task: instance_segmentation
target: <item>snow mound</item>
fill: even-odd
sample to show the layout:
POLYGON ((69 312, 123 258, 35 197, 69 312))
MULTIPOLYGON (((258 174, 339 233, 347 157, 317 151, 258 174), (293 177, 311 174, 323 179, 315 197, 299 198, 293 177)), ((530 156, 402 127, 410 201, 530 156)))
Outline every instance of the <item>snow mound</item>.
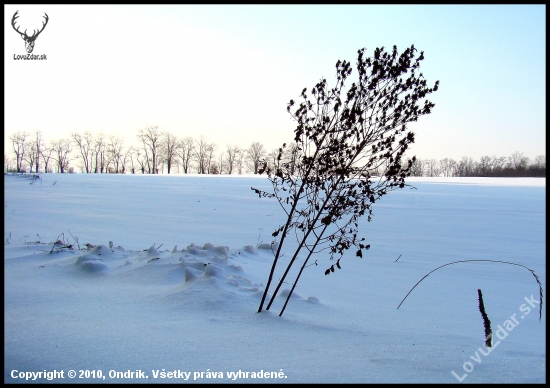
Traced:
POLYGON ((104 245, 94 245, 88 244, 87 252, 92 255, 105 256, 109 256, 114 252, 106 246, 104 245))
POLYGON ((86 262, 95 261, 103 261, 102 259, 97 256, 90 254, 84 254, 83 256, 79 256, 76 261, 76 265, 80 265, 86 262))
POLYGON ((229 248, 225 246, 215 246, 211 243, 207 243, 203 245, 203 250, 205 250, 214 255, 219 255, 223 258, 228 258, 229 248))
POLYGON ((81 267, 85 272, 96 273, 102 272, 106 271, 108 267, 103 261, 103 259, 95 255, 91 254, 85 254, 85 255, 78 257, 75 264, 81 267))
POLYGON ((185 270, 185 283, 193 281, 199 276, 203 274, 204 273, 200 271, 191 267, 186 267, 185 270))
POLYGON ((159 251, 156 249, 154 243, 149 249, 148 247, 147 254, 149 256, 157 256, 159 255, 159 251))
POLYGON ((248 245, 243 248, 243 249, 245 252, 252 253, 256 253, 256 251, 253 246, 249 245, 248 245))
POLYGON ((314 297, 315 296, 311 296, 309 297, 308 297, 306 301, 313 304, 318 304, 320 303, 318 298, 314 297))
POLYGON ((225 270, 222 268, 214 264, 210 263, 205 267, 204 276, 211 277, 221 278, 221 279, 225 278, 225 270))
MULTIPOLYGON (((161 286, 163 296, 179 304, 183 303, 193 309, 207 306, 210 311, 228 311, 228 306, 234 304, 249 310, 255 310, 255 306, 263 294, 264 289, 263 284, 254 283, 243 269, 243 265, 247 263, 250 253, 259 254, 252 246, 248 245, 243 248, 233 251, 228 247, 207 243, 201 246, 194 244, 188 245, 186 249, 178 250, 177 245, 172 249, 161 251, 153 244, 147 249, 135 251, 115 248, 111 249, 104 245, 87 244, 87 250, 68 252, 69 256, 64 260, 77 266, 83 273, 107 275, 111 277, 139 279, 143 284, 161 286)), ((278 296, 287 297, 291 290, 285 289, 278 296)), ((306 301, 294 292, 292 298, 296 300, 306 301)), ((319 303, 317 298, 311 297, 306 302, 319 303)))
POLYGON ((202 256, 204 257, 209 255, 208 251, 204 249, 201 247, 197 246, 193 243, 186 247, 188 248, 182 250, 182 253, 185 253, 198 256, 202 256))
POLYGON ((103 262, 99 261, 87 261, 81 264, 81 268, 87 272, 94 273, 100 273, 104 272, 109 268, 103 262))
MULTIPOLYGON (((320 302, 318 298, 313 296, 310 296, 305 300, 295 292, 292 292, 291 299, 303 300, 304 301, 313 304, 320 304, 320 302)), ((279 293, 279 297, 282 297, 287 298, 290 293, 290 289, 284 289, 279 293)))
MULTIPOLYGON (((257 249, 262 249, 271 250, 272 248, 271 249, 271 244, 267 243, 261 243, 257 245, 257 249)), ((275 249, 275 243, 273 249, 275 249)))
POLYGON ((179 260, 185 268, 189 268, 188 267, 204 272, 205 267, 207 264, 200 261, 198 262, 190 261, 183 259, 185 258, 180 258, 179 260))
MULTIPOLYGON (((285 299, 289 295, 291 290, 289 289, 284 289, 279 293, 279 297, 284 297, 285 299)), ((292 292, 291 298, 302 299, 296 292, 292 292)))

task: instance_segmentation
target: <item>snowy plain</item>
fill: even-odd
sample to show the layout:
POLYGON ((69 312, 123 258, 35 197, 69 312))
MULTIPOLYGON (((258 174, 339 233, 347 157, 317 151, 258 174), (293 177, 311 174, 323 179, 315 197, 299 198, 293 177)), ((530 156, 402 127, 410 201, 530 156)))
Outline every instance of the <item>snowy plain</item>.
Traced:
MULTIPOLYGON (((305 271, 282 317, 277 316, 285 298, 280 296, 269 311, 256 312, 272 264, 272 250, 262 248, 272 240, 271 233, 285 220, 277 202, 256 196, 249 187, 267 189, 271 186, 265 178, 251 176, 44 174, 33 183, 31 175, 4 175, 4 383, 179 383, 184 382, 313 383, 546 383, 546 239, 545 178, 412 178, 407 181, 415 187, 391 192, 374 205, 372 222, 363 221, 359 229, 372 248, 361 259, 347 253, 341 261, 342 269, 325 276, 325 270, 333 263, 323 254, 305 271), (539 287, 527 268, 499 263, 471 262, 448 265, 424 279, 397 310, 406 293, 428 272, 449 262, 474 259, 509 261, 531 268, 540 278, 544 292, 543 317, 539 320, 539 287), (478 307, 477 289, 481 290, 494 335, 492 351, 484 347, 483 320, 478 307), (58 240, 73 246, 72 250, 52 243, 58 240)), ((290 238, 283 262, 296 245, 290 238)))

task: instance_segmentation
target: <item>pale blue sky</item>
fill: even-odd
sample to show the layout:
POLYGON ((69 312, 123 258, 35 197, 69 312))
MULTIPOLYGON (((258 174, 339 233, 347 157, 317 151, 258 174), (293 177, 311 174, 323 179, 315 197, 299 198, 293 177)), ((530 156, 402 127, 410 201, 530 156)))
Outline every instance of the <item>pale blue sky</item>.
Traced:
POLYGON ((135 144, 138 130, 154 124, 179 136, 204 136, 224 150, 228 143, 245 147, 258 140, 270 150, 292 139, 295 125, 286 111, 287 102, 298 97, 304 87, 310 88, 323 76, 332 85, 336 60, 346 60, 355 64, 357 50, 365 46, 369 55, 380 45, 390 49, 395 44, 400 52, 412 45, 426 53, 421 69, 429 85, 440 79, 440 89, 429 98, 436 104, 432 113, 410 126, 417 134, 410 153, 424 159, 469 156, 477 160, 482 155, 507 156, 517 150, 532 158, 545 152, 546 56, 546 5, 456 5, 440 6, 418 5, 237 5, 125 6, 5 5, 5 73, 5 142, 12 132, 41 130, 48 141, 70 136, 70 132, 116 134, 135 144), (17 9, 20 15, 19 24, 30 30, 40 27, 43 11, 49 15, 49 23, 36 41, 34 54, 47 54, 47 61, 14 61, 14 55, 25 54, 24 42, 11 27, 11 18, 17 9))

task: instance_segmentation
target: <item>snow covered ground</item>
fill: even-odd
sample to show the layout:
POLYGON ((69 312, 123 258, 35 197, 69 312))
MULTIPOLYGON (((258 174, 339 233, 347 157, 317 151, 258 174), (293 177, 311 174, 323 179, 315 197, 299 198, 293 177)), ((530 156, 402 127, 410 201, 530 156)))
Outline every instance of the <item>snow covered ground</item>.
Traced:
MULTIPOLYGON (((417 188, 391 192, 375 205, 373 222, 361 224, 361 231, 372 248, 360 259, 348 254, 341 261, 342 268, 325 277, 324 272, 332 263, 323 254, 305 271, 283 316, 277 316, 285 298, 279 296, 270 311, 256 312, 271 265, 272 252, 263 248, 284 218, 277 202, 256 196, 249 187, 270 188, 269 182, 262 177, 46 174, 33 183, 30 175, 4 175, 4 381, 10 383, 34 382, 69 383, 192 382, 389 383, 542 383, 546 381, 546 294, 545 179, 481 178, 415 178, 408 181, 417 188), (501 263, 476 262, 458 263, 441 268, 422 281, 397 310, 406 293, 428 272, 448 262, 478 259, 508 261, 529 267, 540 277, 545 298, 539 322, 539 288, 533 275, 523 267, 501 263), (481 289, 494 336, 492 351, 484 347, 483 319, 478 308, 477 289, 481 289), (51 244, 58 240, 74 249, 51 244)), ((291 256, 291 243, 283 260, 291 256)))

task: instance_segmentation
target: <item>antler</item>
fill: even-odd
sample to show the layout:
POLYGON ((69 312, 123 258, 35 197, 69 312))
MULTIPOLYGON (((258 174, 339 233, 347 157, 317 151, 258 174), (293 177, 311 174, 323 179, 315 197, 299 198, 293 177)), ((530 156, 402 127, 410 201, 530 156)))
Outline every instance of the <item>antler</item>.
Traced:
POLYGON ((22 36, 24 35, 27 39, 34 40, 43 31, 49 20, 49 18, 47 14, 45 12, 45 16, 42 16, 45 18, 45 22, 43 22, 43 24, 42 28, 38 31, 34 30, 33 35, 29 37, 26 33, 27 30, 23 33, 16 27, 15 22, 16 24, 16 20, 19 16, 17 11, 16 11, 12 18, 12 22, 11 23, 13 28, 22 36))
POLYGON ((32 39, 33 38, 35 38, 43 31, 49 20, 49 18, 47 14, 45 12, 45 16, 42 16, 45 18, 45 22, 43 22, 43 27, 37 32, 33 33, 32 39))
POLYGON ((18 12, 18 11, 15 12, 12 18, 12 23, 11 21, 12 26, 15 30, 17 32, 22 35, 26 35, 26 33, 24 34, 21 32, 19 30, 15 25, 16 19, 17 18, 19 17, 18 12))

